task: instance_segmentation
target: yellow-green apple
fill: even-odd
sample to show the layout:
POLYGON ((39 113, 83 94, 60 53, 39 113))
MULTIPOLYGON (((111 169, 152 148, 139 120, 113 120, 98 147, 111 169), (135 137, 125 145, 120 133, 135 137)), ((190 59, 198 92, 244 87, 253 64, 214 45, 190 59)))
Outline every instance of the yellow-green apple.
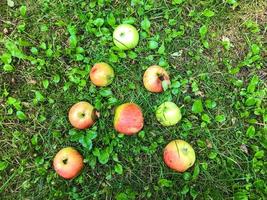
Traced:
POLYGON ((169 143, 165 148, 164 150, 163 157, 165 164, 170 168, 174 170, 179 172, 183 172, 185 171, 193 165, 195 161, 195 152, 191 145, 185 141, 181 140, 177 139, 179 140, 174 140, 169 143))
POLYGON ((143 83, 146 89, 151 92, 159 93, 163 91, 164 90, 163 85, 164 83, 167 88, 170 84, 170 79, 168 74, 166 71, 166 70, 159 66, 155 65, 151 66, 145 71, 145 72, 143 76, 143 83))
POLYGON ((137 133, 142 129, 144 124, 144 120, 141 108, 137 105, 134 103, 126 103, 117 107, 115 111, 114 124, 114 126, 115 130, 126 135, 132 135, 137 133))
POLYGON ((71 147, 68 147, 61 149, 56 155, 54 158, 53 163, 54 168, 57 173, 58 174, 62 177, 66 179, 71 179, 75 177, 79 174, 83 167, 83 158, 81 154, 78 151, 71 147))
POLYGON ((97 86, 106 86, 112 83, 112 82, 114 78, 114 71, 112 67, 106 63, 102 62, 98 63, 96 63, 92 68, 90 72, 90 78, 93 84, 97 86))
POLYGON ((95 121, 97 118, 96 112, 94 108, 90 103, 83 101, 82 101, 75 104, 70 108, 68 116, 69 118, 69 120, 73 127, 77 128, 78 129, 85 129, 91 127, 95 122, 95 121))
POLYGON ((176 124, 181 120, 182 116, 179 108, 175 103, 171 102, 164 102, 157 108, 156 113, 156 117, 159 122, 164 126, 171 126, 176 124))
POLYGON ((131 49, 137 46, 139 39, 139 35, 137 30, 134 26, 127 24, 122 24, 115 28, 115 29, 113 33, 113 39, 114 43, 118 48, 122 50, 126 50, 131 49))

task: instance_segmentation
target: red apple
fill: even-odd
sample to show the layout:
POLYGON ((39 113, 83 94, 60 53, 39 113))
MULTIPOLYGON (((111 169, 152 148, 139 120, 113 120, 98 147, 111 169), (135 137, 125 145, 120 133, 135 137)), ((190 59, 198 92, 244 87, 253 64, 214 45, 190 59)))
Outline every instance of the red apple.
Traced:
POLYGON ((56 155, 54 158, 53 163, 54 168, 57 173, 58 174, 62 177, 66 179, 71 179, 75 177, 79 174, 83 167, 83 158, 81 154, 78 151, 71 147, 68 147, 61 149, 56 155))
POLYGON ((145 72, 143 76, 143 82, 146 89, 151 92, 159 93, 163 91, 163 84, 166 84, 166 86, 170 85, 170 79, 168 74, 165 69, 162 68, 162 67, 155 65, 151 66, 150 66, 145 72))
POLYGON ((92 68, 90 72, 90 78, 93 84, 97 86, 106 86, 112 83, 112 82, 114 78, 114 72, 112 67, 106 63, 102 62, 100 63, 96 63, 92 68))
POLYGON ((73 105, 69 111, 68 118, 69 116, 69 120, 73 127, 77 128, 78 129, 85 129, 90 127, 94 124, 97 117, 96 114, 94 107, 89 103, 87 102, 82 101, 73 105))
POLYGON ((137 105, 133 103, 126 103, 117 107, 115 113, 114 122, 114 126, 115 130, 126 135, 132 135, 137 133, 142 129, 144 124, 144 120, 141 108, 137 105))
POLYGON ((167 166, 172 169, 179 172, 183 172, 185 171, 193 165, 195 161, 195 152, 191 145, 188 143, 182 140, 173 140, 165 147, 163 155, 164 161, 167 166))

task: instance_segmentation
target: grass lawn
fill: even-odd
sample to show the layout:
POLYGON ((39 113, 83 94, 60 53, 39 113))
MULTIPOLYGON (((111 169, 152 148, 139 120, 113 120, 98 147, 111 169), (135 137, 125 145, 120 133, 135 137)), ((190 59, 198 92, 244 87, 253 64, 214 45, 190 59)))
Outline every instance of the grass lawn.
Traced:
POLYGON ((135 0, 128 1, 118 0, 34 0, 1 0, 0 5, 0 199, 112 199, 121 200, 144 199, 166 200, 187 199, 207 199, 264 200, 267 196, 267 162, 266 158, 267 138, 267 14, 267 2, 263 0, 135 0), (145 121, 144 129, 134 136, 127 136, 117 133, 113 127, 114 112, 116 107, 125 102, 134 102, 142 108, 145 121), (192 145, 196 153, 196 163, 184 173, 175 172, 165 165, 162 158, 164 147, 173 139, 183 139, 192 145), (84 156, 84 170, 73 180, 65 180, 57 175, 52 166, 54 156, 62 148, 69 146, 76 148, 84 156), (80 101, 89 101, 100 113, 100 117, 92 128, 84 130, 74 129, 69 122, 67 112, 73 104, 80 101), (162 93, 151 93, 144 88, 142 76, 147 68, 152 65, 160 65, 169 72, 172 86, 162 93), (136 49, 121 51, 114 45, 112 35, 114 28, 123 22, 134 25, 139 31, 140 39, 136 49), (181 108, 182 119, 176 126, 164 127, 158 122, 155 115, 156 108, 165 101, 172 101, 181 108), (107 87, 95 87, 88 77, 91 67, 98 62, 110 63, 115 72, 115 80, 107 87), (93 140, 89 135, 97 135, 93 140))

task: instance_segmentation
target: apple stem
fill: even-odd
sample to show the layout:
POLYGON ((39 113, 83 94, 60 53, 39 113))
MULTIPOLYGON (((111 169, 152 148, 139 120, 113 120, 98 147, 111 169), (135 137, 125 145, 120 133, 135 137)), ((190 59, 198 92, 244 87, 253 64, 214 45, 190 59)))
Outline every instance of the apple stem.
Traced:
POLYGON ((164 81, 165 80, 164 75, 160 74, 159 73, 158 78, 162 81, 164 81))
POLYGON ((64 162, 62 163, 67 164, 68 159, 67 158, 62 161, 64 162))
POLYGON ((95 114, 97 117, 98 119, 100 116, 100 112, 96 110, 95 109, 95 114))

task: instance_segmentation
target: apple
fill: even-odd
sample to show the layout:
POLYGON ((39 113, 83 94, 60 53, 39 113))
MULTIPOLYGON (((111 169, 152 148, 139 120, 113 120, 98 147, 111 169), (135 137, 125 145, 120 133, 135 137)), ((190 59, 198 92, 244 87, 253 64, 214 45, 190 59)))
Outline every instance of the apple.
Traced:
POLYGON ((137 30, 134 26, 127 24, 122 24, 115 28, 115 29, 113 33, 113 39, 114 43, 119 49, 123 50, 127 50, 132 49, 137 46, 139 39, 139 35, 137 30))
POLYGON ((96 119, 97 119, 97 115, 95 110, 93 106, 89 103, 84 101, 82 101, 75 104, 70 108, 68 116, 69 120, 73 127, 77 128, 78 129, 85 129, 90 127, 94 124, 96 119))
POLYGON ((142 129, 144 124, 144 120, 141 108, 137 105, 134 103, 126 103, 117 107, 115 111, 114 123, 114 127, 117 132, 122 133, 126 135, 132 135, 137 133, 142 129))
POLYGON ((185 141, 177 139, 172 141, 166 146, 164 150, 163 157, 165 164, 170 168, 174 170, 179 172, 183 172, 185 171, 193 165, 195 161, 195 152, 191 145, 185 141))
POLYGON ((179 108, 175 103, 171 102, 164 102, 157 108, 156 113, 156 117, 159 122, 164 126, 171 126, 176 124, 181 120, 182 116, 179 108))
POLYGON ((114 78, 114 71, 112 67, 106 63, 102 62, 98 63, 96 63, 92 68, 90 72, 90 78, 93 84, 97 86, 106 86, 112 83, 112 82, 114 78))
POLYGON ((165 69, 162 68, 162 67, 155 65, 151 66, 145 71, 145 72, 143 76, 143 83, 146 89, 151 92, 159 93, 163 91, 163 84, 167 84, 165 85, 167 86, 171 85, 169 76, 165 69))
POLYGON ((83 167, 83 158, 81 154, 78 151, 71 147, 68 147, 61 149, 56 155, 54 158, 53 163, 54 168, 57 174, 66 179, 71 179, 75 177, 79 174, 83 167))

